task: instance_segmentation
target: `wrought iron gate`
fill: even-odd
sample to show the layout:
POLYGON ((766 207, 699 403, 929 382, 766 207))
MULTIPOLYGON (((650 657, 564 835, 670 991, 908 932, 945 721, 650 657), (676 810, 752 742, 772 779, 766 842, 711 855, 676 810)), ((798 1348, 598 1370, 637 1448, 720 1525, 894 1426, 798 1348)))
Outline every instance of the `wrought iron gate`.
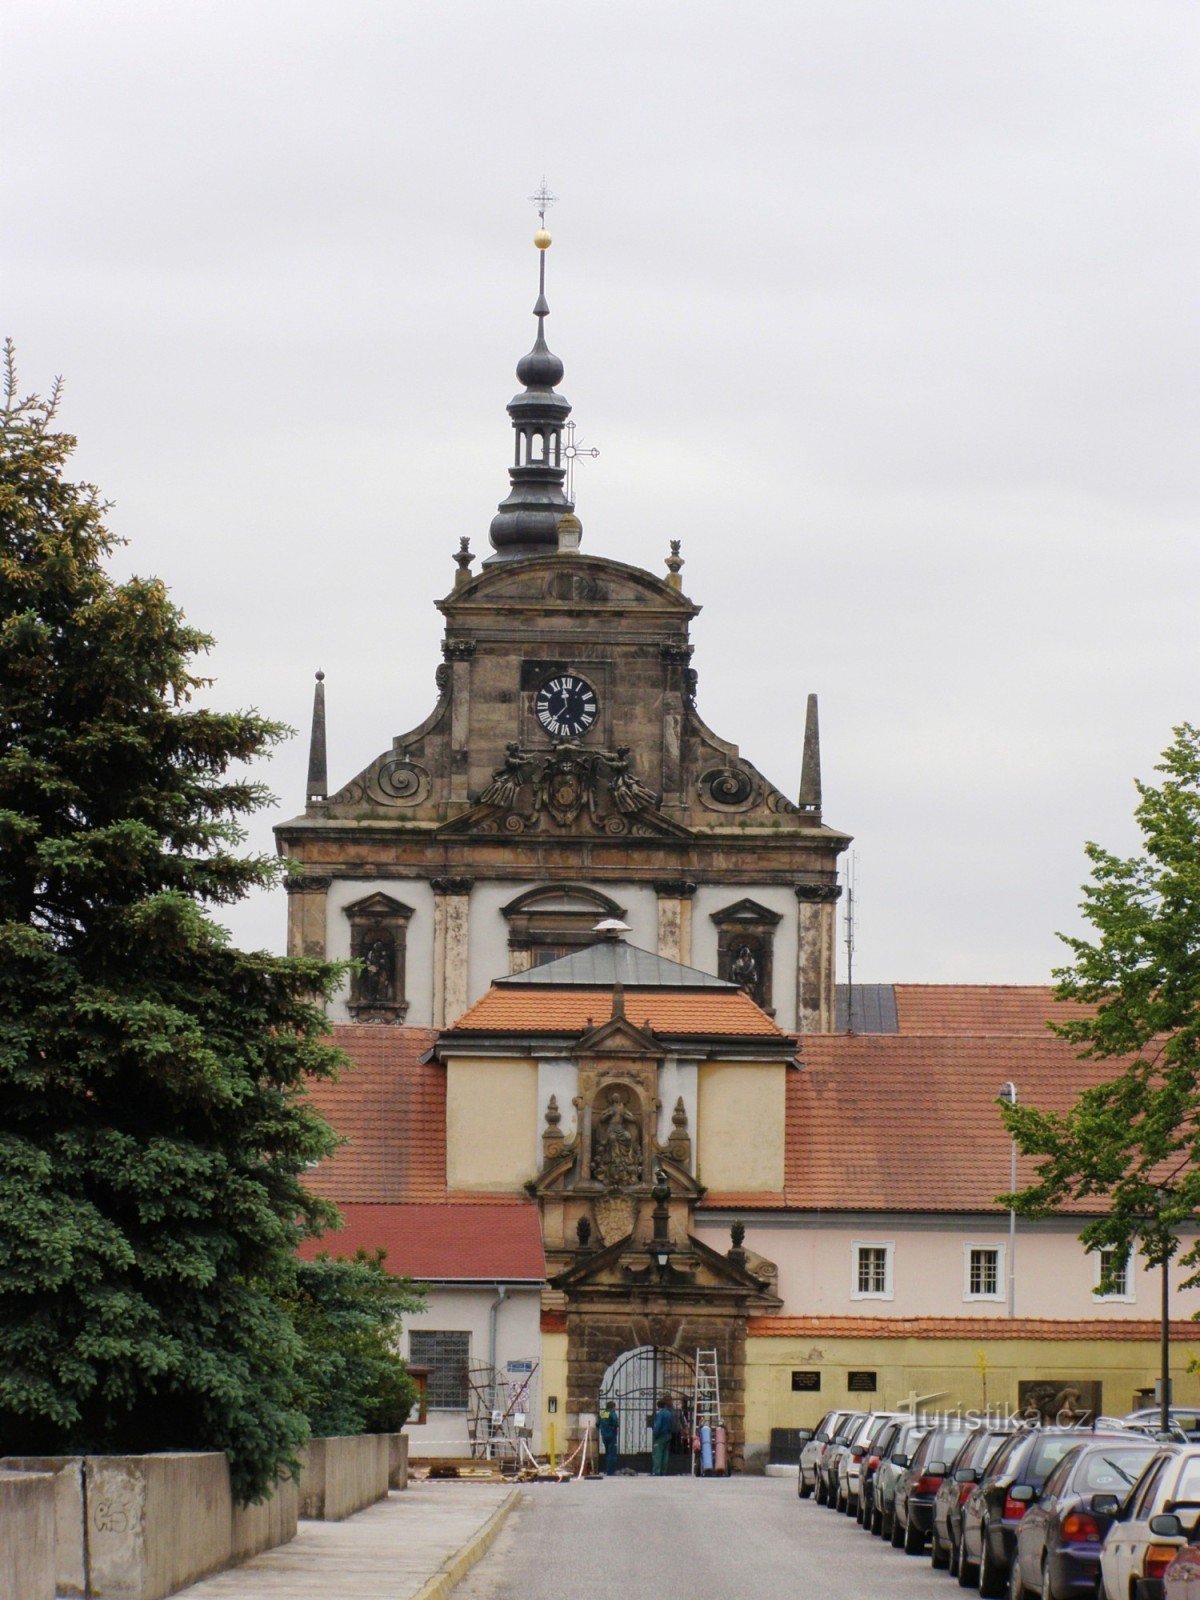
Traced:
POLYGON ((672 1445, 669 1470, 677 1473, 690 1471, 690 1447, 696 1383, 694 1359, 681 1351, 670 1347, 644 1346, 624 1352, 608 1367, 602 1380, 599 1399, 615 1406, 620 1422, 620 1451, 622 1465, 648 1470, 650 1462, 651 1439, 649 1423, 660 1397, 669 1396, 679 1418, 679 1429, 672 1445))

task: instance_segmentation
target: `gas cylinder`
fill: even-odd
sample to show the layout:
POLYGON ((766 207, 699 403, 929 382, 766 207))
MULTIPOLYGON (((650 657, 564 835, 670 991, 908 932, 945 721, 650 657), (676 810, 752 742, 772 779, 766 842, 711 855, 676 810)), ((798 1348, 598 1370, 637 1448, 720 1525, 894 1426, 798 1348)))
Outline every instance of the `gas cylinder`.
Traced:
POLYGON ((701 1454, 701 1472, 706 1474, 712 1472, 713 1466, 713 1434, 711 1426, 706 1423, 700 1428, 701 1454))
POLYGON ((726 1428, 722 1425, 718 1425, 715 1430, 714 1453, 714 1471, 720 1475, 727 1475, 728 1471, 727 1448, 727 1439, 726 1428))

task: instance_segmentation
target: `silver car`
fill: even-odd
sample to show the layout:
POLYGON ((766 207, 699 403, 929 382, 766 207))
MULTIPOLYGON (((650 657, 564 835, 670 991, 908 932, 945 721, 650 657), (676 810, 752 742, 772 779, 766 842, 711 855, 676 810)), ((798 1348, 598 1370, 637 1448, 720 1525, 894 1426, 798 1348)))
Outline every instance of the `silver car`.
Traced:
POLYGON ((906 1470, 917 1446, 929 1430, 930 1423, 916 1420, 905 1425, 894 1435, 887 1458, 881 1460, 874 1479, 873 1504, 871 1532, 890 1540, 894 1523, 894 1501, 896 1488, 901 1474, 906 1470))
POLYGON ((815 1496, 818 1504, 833 1506, 835 1501, 838 1465, 841 1456, 865 1421, 867 1412, 854 1411, 846 1414, 838 1429, 829 1442, 818 1463, 815 1496))
POLYGON ((859 1503, 863 1462, 870 1454, 872 1444, 876 1441, 888 1422, 895 1420, 901 1414, 887 1411, 876 1411, 868 1414, 862 1426, 856 1431, 847 1448, 840 1453, 837 1464, 837 1483, 834 1501, 836 1509, 850 1515, 856 1515, 859 1503))
POLYGON ((817 1469, 826 1447, 841 1423, 849 1413, 846 1409, 829 1411, 822 1418, 812 1436, 804 1445, 801 1452, 798 1476, 798 1493, 800 1498, 808 1498, 813 1494, 817 1479, 817 1469))

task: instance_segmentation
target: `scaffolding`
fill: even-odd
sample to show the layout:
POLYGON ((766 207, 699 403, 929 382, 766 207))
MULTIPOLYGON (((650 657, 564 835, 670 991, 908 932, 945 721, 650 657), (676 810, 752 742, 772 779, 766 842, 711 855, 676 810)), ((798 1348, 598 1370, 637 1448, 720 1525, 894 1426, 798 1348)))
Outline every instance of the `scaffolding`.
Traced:
POLYGON ((538 1362, 531 1358, 510 1361, 502 1368, 483 1363, 471 1363, 467 1368, 468 1398, 467 1425, 472 1458, 498 1462, 502 1469, 516 1470, 533 1432, 532 1419, 536 1412, 538 1393, 538 1362))

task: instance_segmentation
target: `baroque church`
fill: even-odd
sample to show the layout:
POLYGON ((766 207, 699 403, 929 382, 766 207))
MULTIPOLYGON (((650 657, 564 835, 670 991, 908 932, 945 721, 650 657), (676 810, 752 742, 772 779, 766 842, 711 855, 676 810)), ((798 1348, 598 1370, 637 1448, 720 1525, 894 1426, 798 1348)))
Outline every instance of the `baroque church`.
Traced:
POLYGON ((1125 1409, 1154 1381, 1154 1290, 1130 1261, 1121 1295, 1095 1296, 1099 1267, 1078 1245, 1079 1216, 1024 1225, 1016 1243, 995 1197, 1008 1189, 1008 1148, 995 1100, 1007 1080, 1034 1104, 1064 1106, 1099 1073, 1046 1031, 1049 990, 998 986, 835 985, 838 861, 851 839, 823 820, 817 697, 806 699, 800 793, 789 797, 701 719, 679 542, 671 541, 661 574, 588 553, 566 489, 569 403, 559 391, 564 366, 546 344, 546 229, 541 228, 535 343, 517 364, 509 490, 490 523, 490 553, 480 563, 462 538, 450 591, 436 602, 446 624, 430 713, 332 792, 327 778, 324 682, 317 676, 305 812, 276 828, 279 852, 289 857, 288 950, 354 963, 329 1019, 355 1069, 311 1095, 346 1143, 313 1176, 313 1186, 340 1204, 346 1228, 309 1249, 386 1248, 388 1267, 430 1285, 429 1308, 405 1330, 409 1358, 431 1371, 427 1418, 414 1433, 414 1454, 462 1454, 512 1383, 536 1450, 570 1445, 604 1396, 618 1402, 626 1454, 642 1451, 646 1400, 665 1385, 686 1410, 712 1364, 734 1466, 761 1464, 775 1436, 858 1394, 866 1405, 895 1404, 911 1392, 972 1405, 1017 1400, 1037 1386, 1090 1383, 1098 1406, 1125 1409))

